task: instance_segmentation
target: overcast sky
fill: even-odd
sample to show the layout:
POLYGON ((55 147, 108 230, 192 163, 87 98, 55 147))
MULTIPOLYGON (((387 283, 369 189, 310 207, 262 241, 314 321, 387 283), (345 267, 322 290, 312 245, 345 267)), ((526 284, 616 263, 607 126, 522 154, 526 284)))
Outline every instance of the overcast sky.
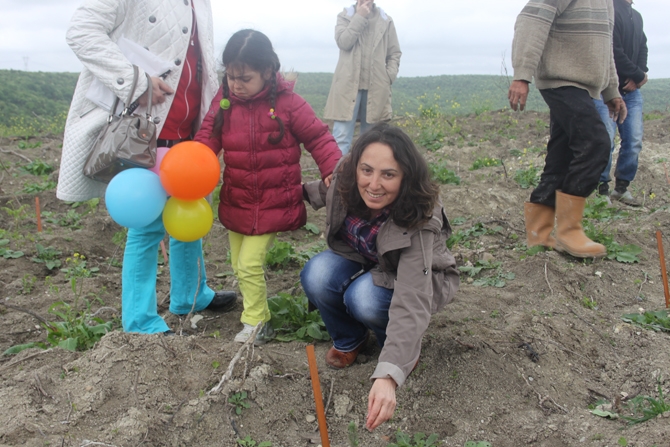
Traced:
MULTIPOLYGON (((527 0, 381 0, 376 3, 393 17, 403 53, 399 76, 424 76, 448 74, 500 74, 503 55, 507 57, 507 65, 511 74, 509 59, 515 19, 527 0)), ((230 35, 241 28, 255 28, 267 34, 272 41, 284 68, 302 72, 333 72, 339 55, 334 40, 334 27, 337 14, 354 1, 328 0, 212 0, 217 59, 230 35)), ((71 16, 82 0, 0 0, 0 68, 35 71, 80 71, 81 66, 65 42, 65 33, 71 16)), ((649 45, 649 77, 654 78, 670 78, 670 33, 668 27, 670 0, 640 0, 633 4, 643 16, 649 45)))

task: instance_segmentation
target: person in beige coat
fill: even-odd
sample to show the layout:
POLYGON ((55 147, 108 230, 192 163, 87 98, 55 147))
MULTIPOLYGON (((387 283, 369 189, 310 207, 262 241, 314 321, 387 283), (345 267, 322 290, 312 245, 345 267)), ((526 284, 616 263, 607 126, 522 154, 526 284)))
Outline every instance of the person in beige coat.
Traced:
POLYGON ((347 154, 352 143, 356 121, 360 121, 361 134, 373 123, 390 120, 392 116, 391 99, 391 86, 398 74, 401 52, 393 20, 371 0, 357 0, 356 4, 346 8, 338 16, 335 31, 335 39, 340 51, 339 57, 325 109, 324 118, 334 120, 333 134, 343 154, 347 154))

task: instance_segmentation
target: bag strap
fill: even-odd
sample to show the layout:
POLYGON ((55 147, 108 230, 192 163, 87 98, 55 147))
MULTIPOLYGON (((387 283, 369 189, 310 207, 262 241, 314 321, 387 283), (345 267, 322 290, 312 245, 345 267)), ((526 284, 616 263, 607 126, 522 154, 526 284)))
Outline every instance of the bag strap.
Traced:
MULTIPOLYGON (((138 81, 139 69, 136 65, 133 65, 133 79, 131 89, 128 98, 124 104, 124 108, 120 116, 125 116, 135 110, 131 102, 136 90, 138 81)), ((149 74, 145 72, 148 88, 148 104, 146 116, 152 123, 153 121, 151 114, 152 106, 152 100, 153 88, 151 78, 149 74)), ((115 99, 112 105, 108 119, 108 122, 111 122, 119 102, 119 97, 115 95, 115 99)))

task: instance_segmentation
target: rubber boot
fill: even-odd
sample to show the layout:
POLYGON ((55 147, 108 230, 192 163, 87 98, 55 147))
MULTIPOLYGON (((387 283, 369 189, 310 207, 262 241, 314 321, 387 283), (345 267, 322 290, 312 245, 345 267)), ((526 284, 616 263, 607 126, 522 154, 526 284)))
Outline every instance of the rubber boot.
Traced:
POLYGON ((566 194, 556 190, 556 247, 565 251, 574 257, 583 258, 602 257, 607 254, 606 247, 589 239, 585 234, 583 230, 582 223, 583 214, 585 203, 585 198, 566 194))
POLYGON ((527 247, 531 247, 540 245, 554 249, 556 248, 556 240, 549 234, 553 231, 555 222, 555 212, 554 208, 545 205, 528 202, 524 202, 524 213, 527 241, 527 247))

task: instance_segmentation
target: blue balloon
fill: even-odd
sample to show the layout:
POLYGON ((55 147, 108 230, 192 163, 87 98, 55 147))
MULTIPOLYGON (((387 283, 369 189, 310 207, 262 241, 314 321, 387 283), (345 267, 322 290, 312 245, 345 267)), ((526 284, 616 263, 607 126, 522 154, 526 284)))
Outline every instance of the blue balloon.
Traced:
POLYGON ((161 214, 167 200, 167 194, 161 184, 159 176, 147 169, 137 168, 132 168, 121 172, 112 178, 106 190, 105 200, 108 211, 113 220, 122 226, 130 228, 140 228, 148 225, 157 219, 161 214))

